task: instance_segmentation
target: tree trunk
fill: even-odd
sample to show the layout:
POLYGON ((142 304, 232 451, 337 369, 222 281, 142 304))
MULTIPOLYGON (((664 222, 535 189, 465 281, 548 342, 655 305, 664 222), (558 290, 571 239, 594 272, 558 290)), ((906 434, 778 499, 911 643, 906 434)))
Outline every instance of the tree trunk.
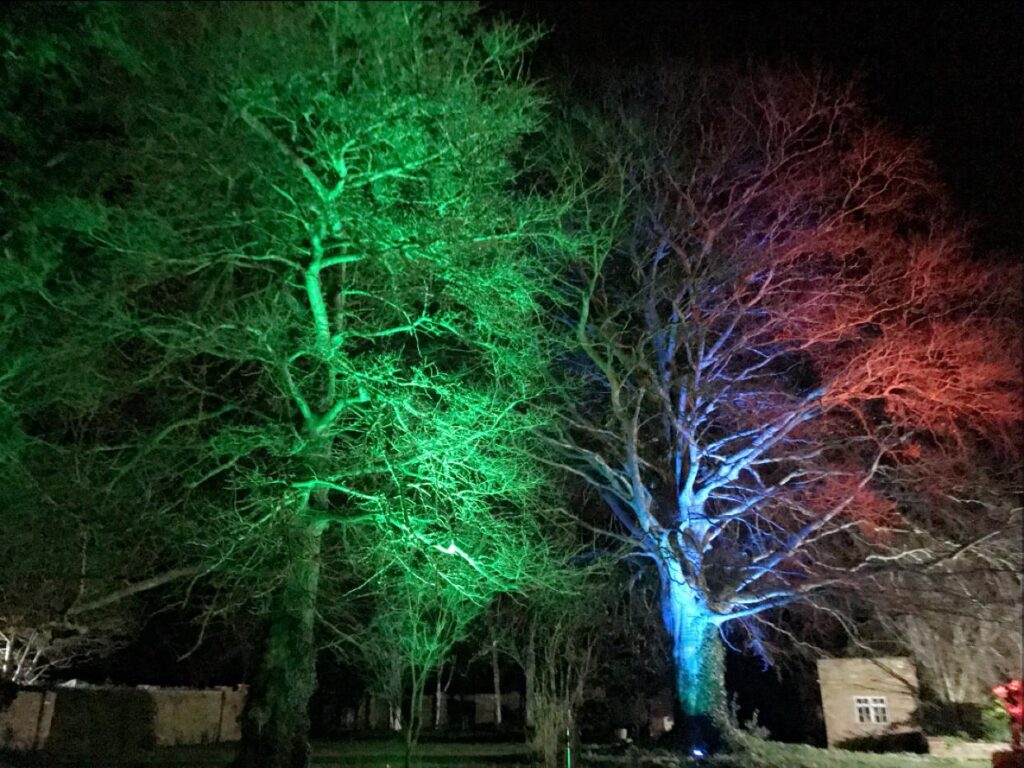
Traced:
POLYGON ((316 651, 313 634, 320 565, 320 531, 310 524, 303 522, 295 525, 293 557, 284 579, 273 598, 267 636, 261 664, 250 689, 242 724, 242 739, 236 766, 248 768, 307 768, 310 761, 309 734, 309 700, 315 688, 315 669, 316 651))
POLYGON ((0 679, 7 680, 13 651, 13 640, 14 636, 13 632, 11 638, 6 639, 4 650, 2 666, 0 669, 0 679))
POLYGON ((434 730, 440 730, 442 726, 447 725, 447 709, 446 692, 442 684, 442 679, 445 666, 441 665, 438 670, 436 677, 435 697, 434 730))
POLYGON ((724 666, 724 648, 711 612, 699 592, 686 583, 680 572, 667 579, 663 589, 662 602, 663 619, 671 639, 676 676, 676 690, 679 708, 679 721, 676 725, 686 753, 707 755, 717 750, 722 742, 725 711, 724 666))
POLYGON ((418 689, 421 690, 421 686, 417 679, 415 669, 412 674, 411 689, 409 696, 409 716, 407 726, 405 730, 405 747, 404 764, 408 768, 412 765, 412 755, 416 745, 419 717, 420 700, 417 694, 418 689))
MULTIPOLYGON (((500 728, 502 725, 502 699, 498 648, 496 638, 491 642, 491 658, 494 700, 494 714, 496 727, 500 728)), ((492 634, 494 629, 492 626, 492 634)))
POLYGON ((528 732, 535 726, 534 704, 536 680, 536 654, 533 629, 531 626, 526 650, 524 672, 525 681, 524 704, 524 723, 528 732))
POLYGON ((418 740, 423 724, 423 701, 426 683, 429 675, 429 667, 423 666, 417 669, 416 665, 410 665, 409 715, 406 727, 406 746, 405 763, 407 767, 411 765, 413 753, 418 744, 418 740))

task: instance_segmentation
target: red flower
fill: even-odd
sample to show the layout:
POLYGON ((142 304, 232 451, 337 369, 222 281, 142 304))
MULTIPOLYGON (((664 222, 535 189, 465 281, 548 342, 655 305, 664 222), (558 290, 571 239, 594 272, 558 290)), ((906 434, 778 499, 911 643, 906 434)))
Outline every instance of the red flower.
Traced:
POLYGON ((1011 719, 1012 726, 1018 733, 1024 720, 1024 696, 1022 696, 1024 685, 1019 678, 1004 685, 995 686, 992 691, 1002 702, 1011 719))

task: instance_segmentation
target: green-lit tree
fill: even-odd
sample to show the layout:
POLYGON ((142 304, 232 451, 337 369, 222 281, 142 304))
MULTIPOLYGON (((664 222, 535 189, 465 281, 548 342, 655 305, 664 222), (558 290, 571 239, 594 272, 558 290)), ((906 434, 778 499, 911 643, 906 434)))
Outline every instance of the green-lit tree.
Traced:
MULTIPOLYGON (((543 395, 547 356, 535 299, 547 270, 530 245, 558 216, 554 205, 522 188, 516 162, 521 137, 539 127, 541 99, 520 77, 519 57, 531 37, 509 26, 476 27, 468 4, 313 4, 98 6, 107 21, 91 59, 101 131, 73 136, 65 151, 101 158, 89 192, 75 175, 64 210, 79 217, 53 220, 66 246, 49 254, 57 269, 40 273, 34 290, 48 322, 76 330, 71 350, 88 359, 110 356, 123 374, 92 415, 105 417, 84 436, 109 472, 110 487, 137 487, 150 472, 166 506, 140 505, 134 510, 140 524, 152 523, 172 575, 201 575, 219 589, 209 611, 265 610, 269 623, 264 653, 244 717, 242 765, 301 766, 308 762, 308 699, 313 688, 317 614, 333 610, 319 595, 351 580, 350 564, 372 546, 377 569, 405 567, 425 581, 442 581, 477 604, 525 577, 544 475, 527 455, 544 416, 535 403, 543 395), (71 299, 49 302, 51 282, 71 299)), ((41 336, 37 351, 52 373, 65 336, 41 336)), ((36 232, 26 231, 8 259, 30 266, 36 232)), ((68 51, 84 44, 69 29, 58 41, 68 51)), ((45 96, 53 81, 36 83, 45 96)), ((73 364, 58 372, 79 376, 73 364)))
POLYGON ((166 494, 168 473, 154 452, 123 477, 98 444, 116 445, 126 431, 115 423, 120 401, 135 387, 133 371, 103 330, 123 299, 120 278, 107 261, 91 258, 86 241, 106 219, 95 195, 107 188, 112 148, 111 80, 133 66, 127 50, 117 47, 119 14, 116 6, 74 4, 53 13, 37 5, 17 4, 7 9, 0 25, 5 54, 0 86, 0 147, 9 161, 0 165, 0 231, 4 247, 0 265, 0 639, 3 677, 24 682, 38 680, 50 670, 108 650, 130 635, 138 619, 130 598, 196 571, 177 567, 164 544, 174 536, 161 512, 174 501, 180 482, 172 482, 174 493, 166 494), (148 509, 144 519, 135 512, 140 504, 148 509))
POLYGON ((464 637, 468 627, 486 605, 478 596, 467 594, 459 585, 466 578, 425 577, 421 569, 409 569, 399 573, 386 575, 377 579, 372 597, 372 613, 365 625, 356 627, 338 648, 339 652, 364 671, 371 690, 387 704, 393 721, 399 724, 404 735, 407 762, 415 748, 423 723, 423 696, 428 680, 450 654, 455 644, 464 637))

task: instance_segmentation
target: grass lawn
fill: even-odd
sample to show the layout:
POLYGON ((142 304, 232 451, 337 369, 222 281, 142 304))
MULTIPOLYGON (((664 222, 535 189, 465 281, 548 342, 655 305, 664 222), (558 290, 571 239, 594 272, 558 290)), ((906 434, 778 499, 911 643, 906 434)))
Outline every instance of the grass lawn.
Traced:
POLYGON ((903 753, 880 754, 820 749, 804 745, 782 744, 751 739, 745 744, 747 752, 741 756, 723 758, 711 764, 723 768, 990 768, 990 761, 962 760, 951 758, 903 753))
MULTIPOLYGON (((653 768, 989 768, 989 761, 970 761, 909 754, 875 754, 819 749, 807 746, 776 743, 743 737, 743 754, 723 755, 700 763, 684 760, 666 750, 647 750, 615 755, 605 755, 585 750, 573 764, 582 768, 615 768, 619 766, 653 768)), ((52 766, 94 768, 145 768, 153 765, 162 768, 222 768, 228 765, 234 753, 232 744, 199 747, 162 748, 132 759, 92 758, 80 761, 43 759, 39 756, 0 756, 0 768, 52 766)), ((426 743, 419 746, 414 764, 430 768, 452 766, 456 768, 507 768, 514 765, 525 765, 530 761, 525 745, 513 743, 426 743)), ((349 742, 319 742, 315 744, 313 765, 318 768, 332 766, 348 768, 403 768, 403 747, 399 742, 353 741, 349 742)))
MULTIPOLYGON (((157 748, 151 752, 129 757, 90 757, 82 759, 13 754, 0 756, 0 768, 44 768, 51 766, 86 768, 225 768, 234 756, 234 744, 157 748)), ((512 765, 523 766, 529 764, 529 752, 524 743, 422 743, 417 748, 413 764, 430 768, 453 766, 460 768, 507 768, 512 765)), ((315 742, 313 748, 313 765, 319 768, 404 768, 404 744, 397 741, 337 741, 333 742, 315 742)))
POLYGON ((761 768, 989 768, 991 764, 988 760, 969 760, 904 753, 877 754, 830 749, 821 749, 808 746, 766 741, 741 735, 742 753, 722 755, 700 762, 684 760, 668 752, 650 751, 633 756, 627 754, 605 759, 598 755, 580 761, 581 765, 601 766, 636 765, 653 768, 761 768))

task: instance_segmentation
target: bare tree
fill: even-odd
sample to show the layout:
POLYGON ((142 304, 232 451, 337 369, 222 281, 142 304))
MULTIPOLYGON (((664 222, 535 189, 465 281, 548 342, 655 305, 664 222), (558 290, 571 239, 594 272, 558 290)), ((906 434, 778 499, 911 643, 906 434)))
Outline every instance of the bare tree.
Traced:
MULTIPOLYGON (((918 493, 902 500, 903 504, 925 507, 932 518, 945 522, 938 534, 961 546, 948 546, 949 556, 941 561, 912 555, 907 558, 925 562, 879 578, 879 597, 873 602, 888 638, 912 652, 930 694, 944 705, 980 704, 990 699, 992 686, 1020 676, 1024 649, 1020 616, 1024 613, 1024 536, 1020 498, 1020 467, 1012 466, 997 473, 979 466, 952 468, 944 461, 942 475, 955 481, 932 480, 927 486, 916 482, 918 493)), ((936 466, 928 473, 934 478, 936 466)))
POLYGON ((392 726, 404 732, 407 761, 411 759, 423 724, 423 699, 427 682, 440 668, 456 643, 464 637, 467 627, 485 606, 473 600, 456 586, 442 580, 432 581, 407 573, 377 578, 374 591, 372 615, 366 626, 346 634, 338 633, 332 643, 340 654, 356 663, 368 676, 371 689, 388 704, 392 726))
POLYGON ((578 744, 579 732, 578 716, 600 664, 599 654, 602 643, 610 631, 610 602, 619 585, 610 581, 608 570, 601 568, 576 566, 563 569, 557 583, 546 589, 531 591, 522 597, 502 600, 497 616, 503 628, 499 649, 523 670, 525 681, 524 719, 531 744, 546 766, 561 765, 561 748, 578 744))
POLYGON ((576 179, 593 179, 597 168, 610 168, 606 206, 596 202, 585 213, 585 229, 598 233, 581 259, 576 343, 588 361, 581 374, 602 396, 574 404, 563 444, 570 468, 598 488, 616 521, 659 569, 663 623, 673 639, 677 689, 690 748, 704 751, 715 738, 723 701, 721 628, 752 620, 781 605, 869 582, 869 576, 900 561, 928 537, 924 558, 942 559, 958 542, 927 536, 926 525, 886 496, 887 474, 928 450, 958 451, 973 433, 1008 449, 1021 416, 1017 324, 1003 313, 1012 281, 970 259, 966 234, 957 226, 921 150, 875 122, 859 104, 855 90, 814 72, 785 71, 670 73, 636 98, 613 96, 614 128, 576 126, 593 137, 592 156, 576 151, 576 179), (634 137, 634 149, 621 150, 622 135, 634 137))

